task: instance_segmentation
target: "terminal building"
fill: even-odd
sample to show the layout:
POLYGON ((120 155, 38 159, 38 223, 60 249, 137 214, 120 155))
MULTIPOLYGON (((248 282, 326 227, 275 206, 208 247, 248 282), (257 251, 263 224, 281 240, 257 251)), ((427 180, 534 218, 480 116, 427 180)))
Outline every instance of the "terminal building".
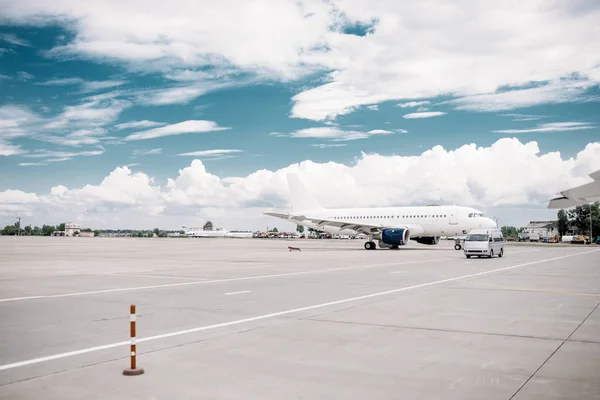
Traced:
POLYGON ((53 236, 79 237, 93 237, 95 233, 91 232, 82 232, 80 224, 70 222, 65 224, 65 231, 54 231, 52 235, 53 236))

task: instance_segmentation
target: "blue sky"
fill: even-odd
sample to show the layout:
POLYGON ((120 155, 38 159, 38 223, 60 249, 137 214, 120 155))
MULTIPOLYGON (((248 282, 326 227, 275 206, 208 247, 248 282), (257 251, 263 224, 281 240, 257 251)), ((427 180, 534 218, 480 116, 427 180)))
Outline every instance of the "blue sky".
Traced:
MULTIPOLYGON (((139 11, 137 22, 126 23, 129 8, 136 9, 135 1, 114 8, 72 7, 61 0, 54 10, 32 2, 8 2, 6 15, 0 19, 0 193, 6 193, 1 218, 9 220, 18 210, 41 222, 48 214, 6 194, 10 190, 43 198, 60 184, 73 191, 91 184, 103 190, 101 182, 118 167, 127 166, 127 180, 137 173, 149 178, 168 197, 168 179, 177 179, 195 158, 224 188, 231 177, 244 177, 262 170, 275 172, 306 160, 322 165, 332 163, 351 167, 366 155, 417 157, 438 145, 449 152, 470 144, 489 149, 502 138, 516 138, 522 147, 534 141, 539 149, 532 162, 544 163, 545 153, 560 152, 562 185, 581 181, 597 164, 588 155, 578 156, 588 144, 600 142, 600 52, 597 47, 599 8, 587 3, 564 3, 552 10, 525 8, 522 19, 507 27, 496 20, 494 10, 474 9, 476 24, 450 33, 448 29, 464 16, 450 12, 447 20, 434 25, 426 8, 391 9, 378 3, 371 7, 361 1, 332 5, 322 2, 264 3, 273 12, 262 15, 257 5, 249 10, 263 18, 264 28, 253 27, 242 10, 232 15, 237 24, 231 33, 212 21, 193 23, 196 10, 176 9, 163 16, 157 11, 139 11), (556 31, 569 33, 557 42, 543 33, 558 20, 563 21, 556 31), (519 34, 521 24, 535 27, 517 43, 497 33, 519 34), (423 25, 399 24, 394 17, 409 13, 423 25), (411 34, 402 41, 393 41, 398 32, 411 34), (167 21, 183 21, 178 30, 167 21), (464 40, 479 31, 478 40, 464 40), (185 23, 193 27, 186 37, 185 23)), ((217 197, 207 202, 163 200, 157 218, 180 206, 190 207, 188 218, 205 219, 227 207, 244 208, 238 204, 219 207, 217 197)), ((98 224, 103 206, 81 208, 74 217, 98 224)), ((503 202, 494 198, 490 207, 540 207, 530 198, 503 202)), ((123 205, 132 203, 100 195, 100 202, 123 205)), ((230 10, 227 2, 210 10, 214 13, 230 10)), ((425 200, 421 195, 403 200, 410 205, 425 200)), ((499 166, 512 164, 512 156, 506 152, 499 166)), ((538 191, 549 196, 552 189, 544 182, 538 191)), ((471 197, 468 202, 485 207, 484 199, 471 197)), ((118 222, 143 225, 143 218, 118 222)), ((307 183, 313 189, 324 183, 307 183)), ((132 201, 140 206, 137 193, 132 201)))

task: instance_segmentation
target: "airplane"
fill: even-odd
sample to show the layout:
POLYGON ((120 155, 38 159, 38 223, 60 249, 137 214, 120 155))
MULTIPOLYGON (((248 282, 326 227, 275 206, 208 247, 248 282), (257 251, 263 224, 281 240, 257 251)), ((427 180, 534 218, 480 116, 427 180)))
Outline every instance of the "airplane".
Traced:
POLYGON ((323 207, 310 195, 298 176, 294 174, 288 174, 287 178, 292 200, 292 212, 281 213, 273 212, 265 212, 264 214, 286 220, 293 223, 322 231, 344 235, 365 234, 369 239, 364 245, 365 250, 374 250, 377 246, 373 240, 377 240, 380 248, 397 249, 413 240, 419 243, 429 245, 438 245, 441 236, 451 236, 455 238, 455 250, 461 250, 460 238, 464 239, 471 229, 480 228, 496 229, 498 224, 474 208, 455 206, 428 206, 327 209, 323 207))
POLYGON ((593 181, 586 184, 582 185, 560 192, 562 196, 550 200, 547 208, 549 209, 570 208, 576 206, 595 202, 596 201, 600 201, 600 170, 599 170, 589 174, 593 181))

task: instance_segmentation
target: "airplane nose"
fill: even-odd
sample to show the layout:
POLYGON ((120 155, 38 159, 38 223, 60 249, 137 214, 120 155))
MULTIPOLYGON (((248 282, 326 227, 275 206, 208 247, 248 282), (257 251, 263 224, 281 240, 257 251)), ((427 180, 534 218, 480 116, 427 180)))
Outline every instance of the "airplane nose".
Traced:
POLYGON ((485 218, 484 227, 487 228, 497 228, 497 225, 495 221, 489 218, 485 218))

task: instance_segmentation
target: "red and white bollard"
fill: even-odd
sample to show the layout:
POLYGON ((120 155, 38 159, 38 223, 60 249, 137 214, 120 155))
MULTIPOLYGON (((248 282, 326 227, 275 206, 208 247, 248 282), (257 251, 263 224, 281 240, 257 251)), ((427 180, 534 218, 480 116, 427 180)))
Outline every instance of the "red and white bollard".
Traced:
POLYGON ((134 376, 143 374, 144 370, 140 368, 137 368, 136 361, 136 355, 137 357, 136 348, 136 309, 135 305, 131 305, 130 308, 130 368, 123 371, 123 374, 129 376, 134 376))

